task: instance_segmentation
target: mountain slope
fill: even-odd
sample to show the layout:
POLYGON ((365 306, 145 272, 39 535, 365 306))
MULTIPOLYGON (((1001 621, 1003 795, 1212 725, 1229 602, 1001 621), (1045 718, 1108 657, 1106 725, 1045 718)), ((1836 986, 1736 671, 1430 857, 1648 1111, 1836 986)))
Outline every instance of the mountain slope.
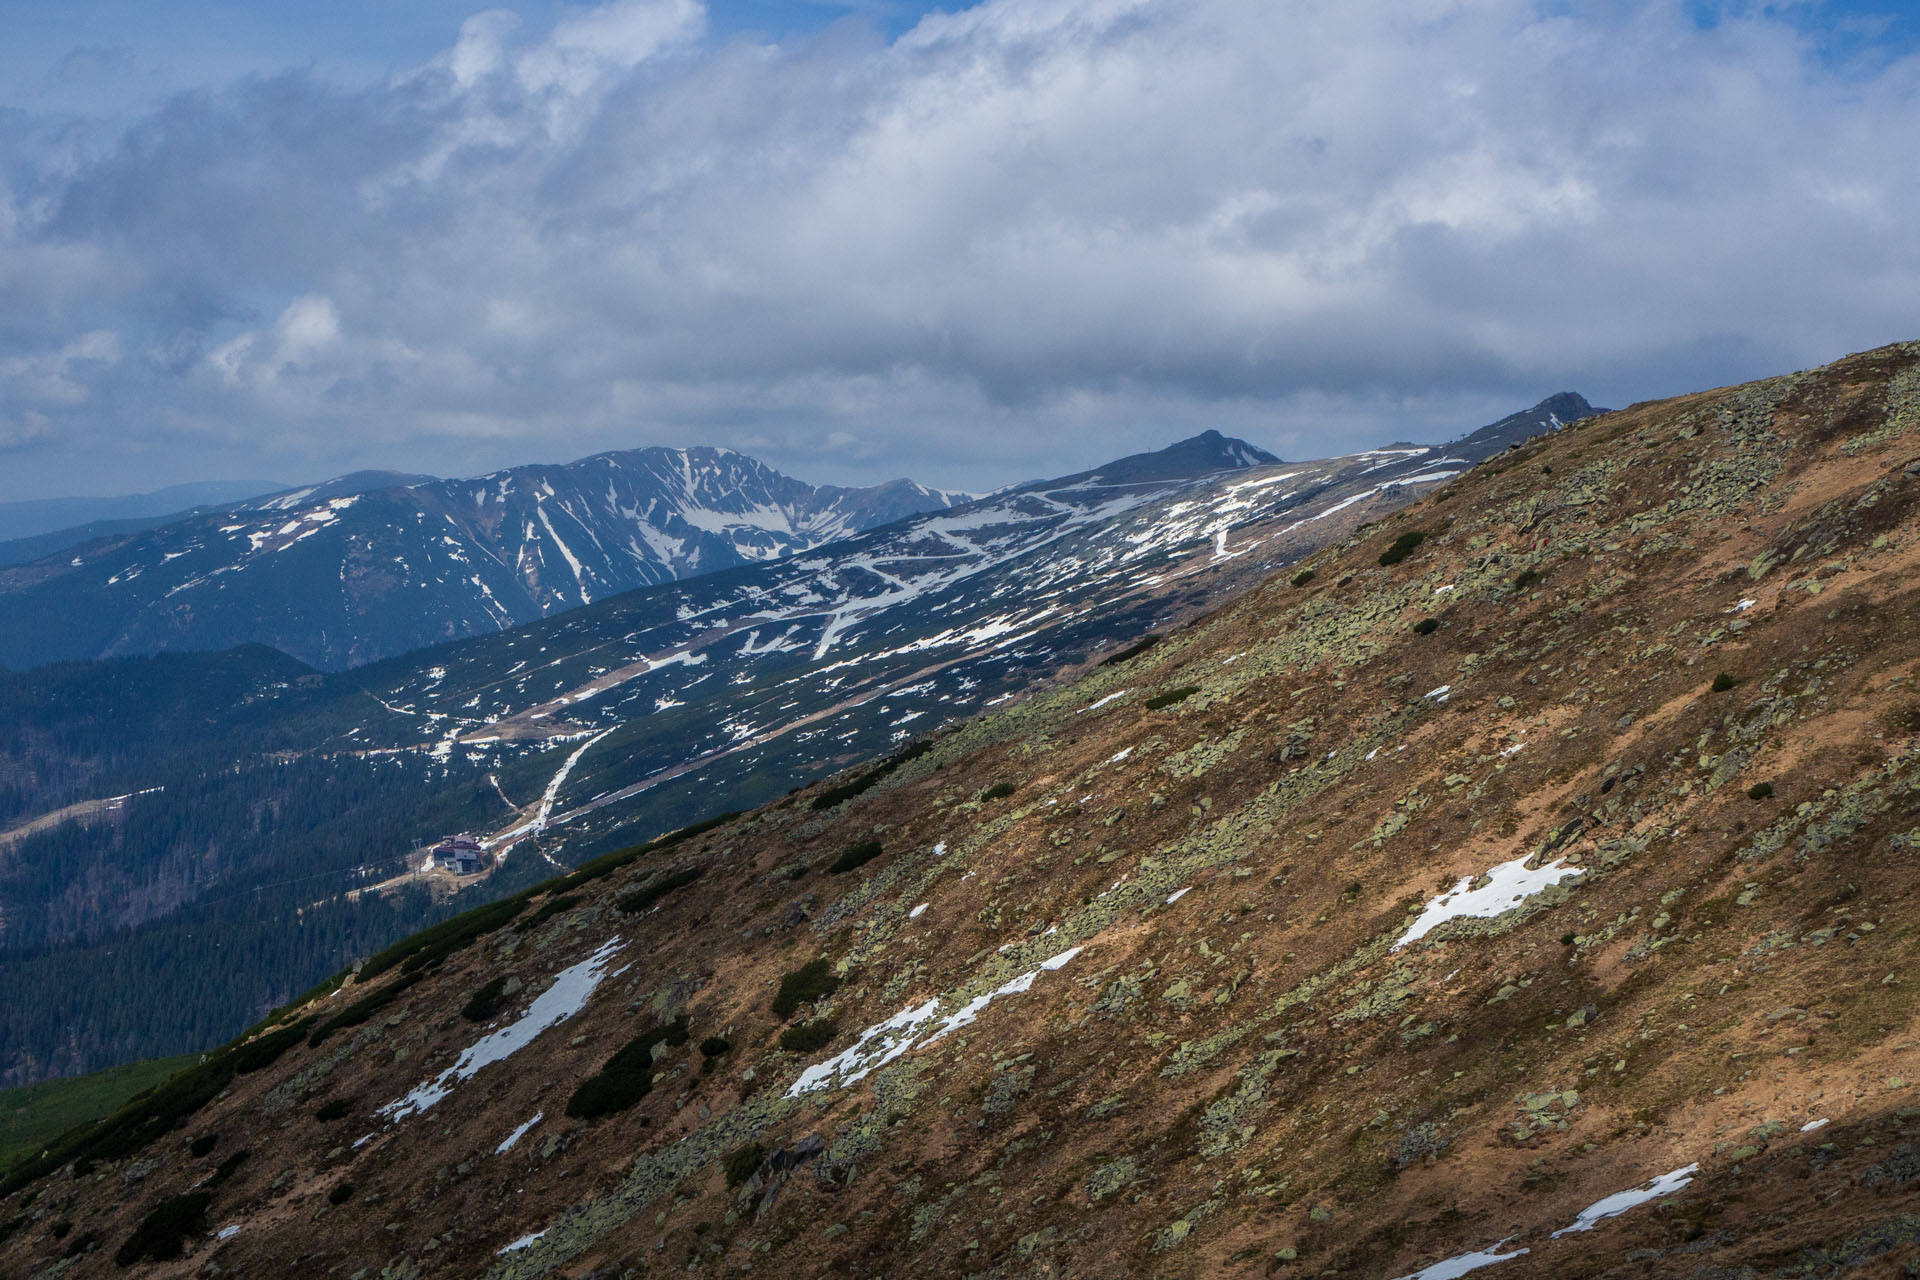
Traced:
POLYGON ((522 466, 471 480, 438 480, 365 472, 100 541, 0 572, 0 664, 18 669, 57 660, 264 642, 320 668, 336 669, 445 640, 491 632, 633 588, 782 556, 966 498, 904 481, 863 489, 810 486, 727 449, 648 449, 598 455, 562 466, 522 466))
POLYGON ((1534 441, 1327 549, 1156 645, 769 807, 630 850, 371 959, 348 986, 299 1002, 183 1078, 5 1180, 0 1266, 27 1275, 69 1253, 66 1276, 121 1275, 114 1254, 154 1275, 627 1276, 685 1269, 742 1274, 1462 1276, 1895 1276, 1915 1258, 1920 1192, 1911 1074, 1920 1027, 1920 869, 1920 344, 1903 344, 1800 375, 1628 409, 1534 441))

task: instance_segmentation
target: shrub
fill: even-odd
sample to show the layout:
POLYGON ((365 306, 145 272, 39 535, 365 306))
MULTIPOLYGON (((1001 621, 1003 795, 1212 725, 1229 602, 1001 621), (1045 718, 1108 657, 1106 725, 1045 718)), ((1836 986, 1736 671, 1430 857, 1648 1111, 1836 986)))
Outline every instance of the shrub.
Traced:
POLYGON ((581 895, 563 895, 550 898, 533 915, 515 925, 515 932, 526 933, 553 917, 570 909, 582 902, 581 895))
POLYGON ((1134 644, 1101 660, 1100 666, 1111 666, 1127 661, 1144 653, 1160 642, 1161 636, 1149 634, 1134 644))
POLYGON ((705 1058, 716 1058, 729 1052, 732 1047, 730 1042, 722 1036, 715 1035, 703 1039, 698 1046, 699 1051, 705 1058))
POLYGON ((404 965, 403 971, 412 971, 443 959, 488 933, 503 927, 524 909, 527 900, 522 896, 516 896, 479 907, 433 926, 395 944, 369 958, 359 972, 358 981, 365 982, 397 965, 404 965))
POLYGON ((1437 619, 1429 617, 1415 622, 1410 628, 1415 634, 1423 636, 1431 634, 1438 629, 1439 623, 1437 619))
POLYGON ((475 991, 460 1011, 463 1018, 473 1022, 485 1022, 496 1014, 506 1003, 504 992, 507 977, 501 976, 490 980, 475 991))
POLYGON ((205 1215, 212 1198, 209 1192, 199 1191, 172 1196, 157 1203, 147 1214, 133 1233, 115 1254, 115 1261, 124 1268, 142 1260, 163 1261, 183 1256, 185 1238, 203 1233, 206 1226, 205 1215))
POLYGON ((979 799, 984 802, 988 802, 1004 798, 1013 795, 1017 789, 1014 783, 1000 781, 987 786, 980 794, 979 799))
POLYGON ((839 988, 840 980, 833 974, 828 961, 822 956, 783 976, 778 989, 771 1003, 772 1012, 783 1019, 791 1018, 803 1004, 813 1003, 831 994, 839 988))
POLYGON ((802 1024, 786 1028, 779 1037, 779 1045, 782 1049, 797 1053, 809 1053, 824 1047, 832 1041, 837 1032, 837 1027, 831 1018, 816 1018, 802 1024))
POLYGON ((934 745, 933 739, 924 739, 913 744, 845 783, 829 789, 813 799, 811 809, 823 810, 860 795, 906 764, 930 752, 934 745))
POLYGON ((656 1045, 681 1045, 689 1038, 685 1016, 642 1034, 614 1054, 595 1075, 582 1082, 568 1100, 565 1110, 569 1117, 589 1119, 626 1110, 645 1097, 652 1087, 654 1052, 656 1045))
POLYGON ((190 1155, 195 1158, 203 1157, 213 1150, 218 1141, 218 1134, 206 1134, 192 1140, 189 1147, 190 1155))
POLYGON ((336 1098, 321 1105, 314 1113, 315 1119, 322 1122, 328 1122, 345 1117, 351 1109, 351 1105, 348 1100, 336 1098))
POLYGON ((314 1019, 307 1018, 283 1028, 259 1036, 236 1047, 231 1054, 231 1063, 235 1073, 244 1074, 259 1070, 271 1065, 288 1050, 305 1038, 314 1019))
POLYGON ((209 1189, 220 1185, 227 1181, 250 1157, 250 1149, 243 1148, 227 1158, 218 1166, 206 1185, 209 1189))
POLYGON ((1758 782, 1748 789, 1747 794, 1751 799, 1759 800, 1771 797, 1774 793, 1774 788, 1770 782, 1758 782))
POLYGON ((1710 685, 1710 692, 1725 692, 1735 687, 1736 681, 1729 673, 1721 672, 1714 677, 1710 685))
POLYGON ((726 1183, 729 1188, 736 1188, 753 1176, 764 1160, 766 1153, 764 1147, 756 1143, 735 1150, 726 1157, 724 1164, 726 1183))
POLYGON ((668 894, 701 878, 704 868, 693 867, 661 876, 645 886, 618 899, 615 904, 621 912, 635 914, 645 911, 668 894))
POLYGON ((1144 700, 1144 706, 1150 710, 1160 710, 1183 701, 1199 691, 1198 686, 1183 686, 1144 700))
POLYGON ((319 1045, 335 1031, 362 1025, 420 980, 421 972, 405 973, 399 978, 351 1005, 315 1028, 307 1040, 310 1045, 319 1045))
POLYGON ((1317 575, 1314 569, 1303 569, 1291 577, 1291 585, 1295 587, 1301 587, 1312 581, 1317 575))
POLYGON ((333 1187, 329 1192, 327 1198, 330 1204, 340 1205, 352 1198, 355 1190, 354 1185, 349 1182, 343 1182, 333 1187))
POLYGON ((1543 575, 1534 569, 1529 568, 1522 571, 1511 580, 1511 588, 1517 592, 1526 590, 1540 582, 1543 575))
POLYGON ((1378 556, 1378 563, 1383 566, 1400 564, 1428 537, 1424 531, 1415 529, 1402 533, 1393 543, 1378 556))
POLYGON ((881 856, 884 847, 877 841, 868 840, 849 846, 842 851, 826 869, 829 874, 843 874, 853 870, 881 856))

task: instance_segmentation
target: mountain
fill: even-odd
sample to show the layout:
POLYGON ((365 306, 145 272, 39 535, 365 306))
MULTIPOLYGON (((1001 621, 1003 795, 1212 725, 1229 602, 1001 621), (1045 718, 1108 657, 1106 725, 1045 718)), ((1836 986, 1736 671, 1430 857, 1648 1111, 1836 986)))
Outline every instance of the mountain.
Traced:
POLYGON ((1584 419, 1613 411, 1594 407, 1576 392, 1561 392, 1548 397, 1529 409, 1517 412, 1479 429, 1449 444, 1450 449, 1462 450, 1483 457, 1521 444, 1537 435, 1560 429, 1584 419))
POLYGON ((536 880, 563 855, 570 863, 725 808, 750 807, 943 722, 978 711, 1199 614, 1271 571, 1461 473, 1469 461, 1418 446, 1295 465, 1239 466, 1244 446, 1201 439, 1127 473, 1161 478, 1111 482, 1108 467, 889 525, 803 554, 625 593, 541 621, 328 676, 261 649, 57 665, 0 679, 0 986, 58 994, 0 1010, 0 1081, 17 1084, 140 1056, 199 1048, 310 983, 371 936, 393 937, 450 909, 447 897, 505 894, 536 880), (412 875, 421 847, 460 829, 482 833, 506 862, 477 883, 412 875), (192 953, 210 935, 246 955, 246 964, 202 969, 192 953))
MULTIPOLYGON (((215 494, 229 497, 242 486, 222 485, 188 485, 165 490, 156 495, 137 495, 141 499, 203 494, 207 500, 189 509, 168 509, 159 514, 97 520, 0 542, 0 567, 31 564, 72 548, 96 549, 89 544, 105 543, 163 526, 176 524, 216 511, 237 509, 269 509, 273 500, 295 491, 313 500, 352 495, 375 489, 433 481, 434 477, 386 471, 363 471, 297 490, 277 488, 255 501, 251 488, 246 503, 222 502, 215 494)), ((62 500, 57 506, 92 500, 62 500)), ((140 501, 124 500, 130 506, 139 507, 140 501)))
POLYGON ((113 497, 86 497, 24 500, 0 503, 0 540, 12 540, 51 533, 95 522, 114 522, 175 516, 197 507, 233 503, 286 487, 269 484, 228 482, 192 482, 150 492, 113 497))
POLYGON ((108 537, 0 572, 0 665, 21 669, 50 661, 263 643, 324 669, 337 669, 450 639, 492 632, 640 586, 779 557, 966 498, 903 480, 870 488, 814 487, 729 450, 651 448, 599 455, 566 465, 520 467, 473 479, 445 480, 367 472, 189 516, 157 527, 108 537))
POLYGON ((0 1180, 0 1271, 72 1277, 305 1274, 597 1278, 649 1274, 1256 1276, 1748 1277, 1895 1276, 1913 1260, 1920 1199, 1913 1093, 1920 815, 1920 342, 1802 373, 1589 418, 1455 476, 1130 655, 1092 665, 774 802, 620 850, 365 958, 104 1122, 66 1136, 0 1180))

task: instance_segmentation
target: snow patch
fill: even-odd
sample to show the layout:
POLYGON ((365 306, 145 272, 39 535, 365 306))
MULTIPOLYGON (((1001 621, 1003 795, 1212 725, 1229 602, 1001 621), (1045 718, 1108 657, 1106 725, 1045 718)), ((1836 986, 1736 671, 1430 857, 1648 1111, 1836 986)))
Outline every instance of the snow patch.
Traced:
POLYGON ((495 1154, 501 1154, 508 1151, 529 1131, 542 1120, 544 1115, 543 1110, 513 1130, 495 1149, 495 1154))
POLYGON ((1486 1249, 1450 1258, 1403 1277, 1398 1280, 1454 1280, 1475 1270, 1527 1254, 1529 1249, 1523 1248, 1504 1254, 1497 1252, 1506 1242, 1505 1238, 1486 1249))
POLYGON ((525 1235, 504 1246, 495 1253, 498 1256, 528 1248, 547 1234, 547 1229, 525 1235))
POLYGON ((1700 1166, 1694 1163, 1655 1178, 1640 1187, 1617 1193, 1596 1202, 1580 1212, 1573 1223, 1551 1234, 1556 1239, 1569 1233, 1588 1231, 1599 1221, 1618 1215, 1647 1202, 1675 1192, 1687 1186, 1700 1166))
POLYGON ((1488 882, 1479 889, 1472 888, 1474 877, 1462 877, 1453 890, 1435 897, 1391 949, 1398 950, 1450 920, 1469 917, 1486 918, 1496 917, 1521 904, 1528 898, 1564 880, 1585 874, 1579 869, 1567 866, 1562 858, 1530 871, 1526 866, 1527 855, 1496 866, 1487 871, 1488 882))
POLYGON ((560 972, 547 990, 533 1001, 527 1012, 511 1024, 482 1038, 464 1051, 454 1065, 400 1099, 379 1109, 379 1113, 393 1123, 431 1108, 448 1095, 454 1085, 527 1046, 543 1031, 577 1014, 603 979, 626 972, 626 965, 610 974, 606 970, 623 941, 615 936, 586 959, 560 972))
POLYGON ((994 998, 1027 992, 1040 972, 1058 970, 1071 961, 1083 948, 1078 945, 1041 962, 1036 968, 1007 981, 990 993, 976 997, 941 1020, 929 1036, 919 1039, 922 1029, 939 1017, 939 997, 903 1010, 884 1021, 862 1031, 852 1046, 830 1059, 807 1068, 788 1090, 787 1096, 796 1097, 834 1085, 849 1085, 917 1047, 928 1047, 951 1032, 971 1024, 994 998))
POLYGON ((1165 905, 1171 905, 1175 903, 1181 898, 1191 891, 1191 885, 1177 890, 1168 896, 1165 900, 1165 905))
POLYGON ((908 914, 909 919, 917 918, 925 912, 928 908, 929 903, 921 903, 912 908, 908 914))

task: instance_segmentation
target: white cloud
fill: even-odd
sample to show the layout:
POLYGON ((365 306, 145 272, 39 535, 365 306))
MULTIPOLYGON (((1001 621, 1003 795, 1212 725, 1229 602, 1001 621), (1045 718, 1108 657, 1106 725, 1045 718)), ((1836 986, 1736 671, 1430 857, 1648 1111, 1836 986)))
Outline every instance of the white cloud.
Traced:
POLYGON ((132 438, 203 474, 218 465, 179 442, 230 440, 245 421, 251 451, 287 450, 283 471, 370 463, 449 471, 654 442, 731 441, 819 479, 918 477, 973 488, 1080 465, 1215 425, 1296 457, 1398 432, 1471 427, 1563 386, 1619 401, 1729 381, 1920 333, 1920 243, 1898 233, 1920 194, 1920 60, 1836 62, 1762 10, 1699 30, 1676 1, 1579 9, 1521 0, 999 0, 927 19, 892 44, 840 28, 783 47, 710 39, 696 0, 627 0, 568 10, 542 35, 500 10, 475 14, 437 59, 374 88, 340 89, 301 71, 175 99, 121 133, 86 145, 42 122, 1 122, 0 412, 36 445, 19 483, 43 487, 106 443, 132 438), (162 359, 55 357, 97 332, 162 359))

